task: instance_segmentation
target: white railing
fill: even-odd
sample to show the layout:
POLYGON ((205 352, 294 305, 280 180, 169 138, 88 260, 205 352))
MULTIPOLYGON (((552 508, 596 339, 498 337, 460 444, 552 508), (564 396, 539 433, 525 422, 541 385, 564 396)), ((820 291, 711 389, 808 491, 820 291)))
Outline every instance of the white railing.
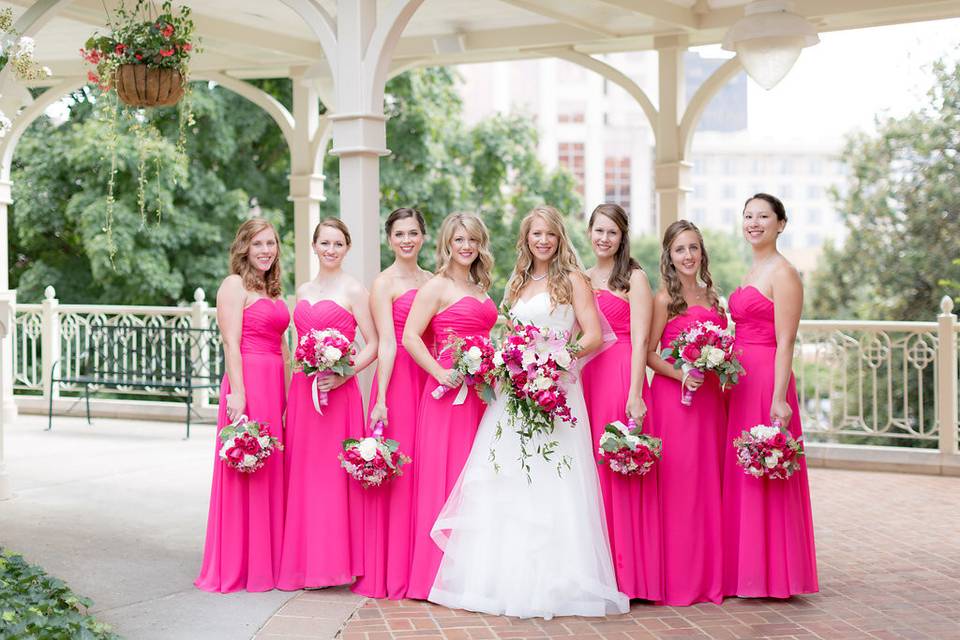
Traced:
MULTIPOLYGON (((196 289, 192 305, 181 307, 119 305, 87 305, 59 304, 53 286, 47 286, 42 304, 17 304, 14 326, 14 391, 24 395, 42 395, 47 400, 59 397, 61 392, 77 391, 80 387, 58 382, 51 385, 51 374, 54 364, 58 363, 57 377, 73 377, 80 372, 81 358, 89 346, 90 327, 94 325, 112 326, 206 328, 216 325, 215 310, 206 303, 203 289, 196 289)), ((121 387, 116 390, 127 395, 169 399, 164 391, 121 387)), ((209 401, 209 390, 195 390, 193 404, 204 407, 209 401)))
MULTIPOLYGON (((946 454, 960 461, 957 454, 960 341, 960 331, 950 298, 944 298, 936 322, 876 322, 804 320, 800 323, 794 363, 804 429, 809 442, 827 445, 867 445, 887 448, 910 447, 946 454)), ((215 325, 215 309, 206 304, 203 290, 197 289, 192 305, 180 307, 159 307, 96 305, 60 305, 52 287, 48 287, 42 304, 17 304, 13 333, 15 392, 22 395, 42 395, 45 401, 76 390, 64 384, 50 384, 51 365, 58 360, 63 374, 75 373, 88 343, 88 329, 93 323, 204 328, 215 325)), ((162 399, 162 392, 133 389, 123 392, 149 399, 162 399)), ((197 391, 193 402, 201 407, 210 401, 207 391, 197 391)))

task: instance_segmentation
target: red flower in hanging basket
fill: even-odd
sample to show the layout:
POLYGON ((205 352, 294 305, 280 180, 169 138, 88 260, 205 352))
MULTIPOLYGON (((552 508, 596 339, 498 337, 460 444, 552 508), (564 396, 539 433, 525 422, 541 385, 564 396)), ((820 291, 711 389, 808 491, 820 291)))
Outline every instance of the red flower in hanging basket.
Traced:
POLYGON ((169 39, 174 33, 174 28, 172 24, 167 24, 165 28, 162 30, 162 34, 165 38, 169 39))
POLYGON ((124 54, 127 46, 119 42, 116 46, 114 51, 116 55, 122 55, 124 54))
POLYGON ((159 50, 159 54, 163 57, 168 57, 173 55, 175 51, 172 47, 168 49, 161 49, 159 50))

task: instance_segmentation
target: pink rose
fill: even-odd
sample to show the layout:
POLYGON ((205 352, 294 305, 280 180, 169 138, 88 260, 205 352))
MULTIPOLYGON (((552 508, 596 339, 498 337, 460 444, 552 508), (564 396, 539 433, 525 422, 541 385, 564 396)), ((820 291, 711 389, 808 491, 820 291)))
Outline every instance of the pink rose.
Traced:
POLYGON ((683 359, 688 362, 695 362, 699 358, 701 354, 701 350, 696 346, 692 344, 688 344, 682 351, 681 355, 683 359))

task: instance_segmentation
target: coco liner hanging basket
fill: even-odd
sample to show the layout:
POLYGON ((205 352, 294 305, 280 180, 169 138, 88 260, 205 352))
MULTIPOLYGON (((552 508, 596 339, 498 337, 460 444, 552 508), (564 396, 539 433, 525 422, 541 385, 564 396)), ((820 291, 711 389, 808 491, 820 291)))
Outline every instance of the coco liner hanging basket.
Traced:
POLYGON ((142 64, 122 64, 117 69, 114 79, 114 85, 118 96, 122 102, 132 107, 140 108, 145 107, 163 107, 175 105, 184 94, 184 82, 181 74, 177 69, 153 67, 142 64))

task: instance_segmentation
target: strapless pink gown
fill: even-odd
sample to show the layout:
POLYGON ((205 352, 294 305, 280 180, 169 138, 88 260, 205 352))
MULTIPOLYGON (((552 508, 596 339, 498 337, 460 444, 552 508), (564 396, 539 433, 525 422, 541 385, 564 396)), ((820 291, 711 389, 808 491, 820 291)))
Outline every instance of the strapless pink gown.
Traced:
MULTIPOLYGON (((709 373, 694 395, 691 407, 681 404, 681 386, 678 380, 656 374, 651 384, 651 415, 653 433, 663 440, 662 458, 660 462, 661 513, 663 530, 664 594, 660 604, 685 606, 699 602, 721 603, 722 599, 721 526, 721 441, 725 426, 725 401, 717 376, 709 373)), ((715 311, 701 306, 690 306, 685 313, 668 321, 663 331, 659 347, 661 351, 685 329, 695 322, 709 321, 726 328, 728 319, 715 311)))
MULTIPOLYGON (((215 440, 213 477, 202 567, 194 585, 206 591, 226 593, 240 590, 265 591, 274 589, 280 562, 284 515, 284 461, 282 452, 274 452, 261 469, 250 475, 228 468, 219 458, 220 440, 215 440)), ((244 309, 240 348, 246 399, 246 414, 250 419, 268 424, 273 435, 283 440, 284 433, 282 418, 285 405, 284 364, 281 348, 282 337, 289 324, 290 316, 284 301, 263 298, 244 309)), ((224 375, 221 385, 218 415, 218 432, 230 422, 226 415, 226 397, 230 392, 229 379, 224 375)))
MULTIPOLYGON (((599 465, 598 471, 611 549, 619 590, 632 599, 660 600, 663 596, 662 547, 659 505, 659 470, 657 464, 644 478, 629 478, 613 472, 605 465, 599 465)), ((632 350, 630 327, 630 307, 628 302, 606 290, 597 292, 599 308, 616 334, 617 342, 598 355, 583 369, 582 380, 584 395, 591 426, 592 439, 595 449, 606 424, 619 420, 626 423, 625 407, 630 384, 632 350)), ((650 401, 649 388, 644 374, 642 396, 649 408, 650 401)), ((650 420, 648 416, 644 421, 644 432, 650 433, 650 420)))
MULTIPOLYGON (((426 600, 430 592, 442 557, 442 551, 431 538, 430 531, 460 474, 472 447, 475 435, 486 406, 472 388, 462 405, 453 406, 457 390, 452 390, 436 401, 431 395, 435 380, 429 377, 421 395, 416 434, 417 441, 414 468, 416 481, 413 548, 407 597, 426 600)), ((450 332, 460 336, 477 335, 488 336, 497 318, 497 307, 490 298, 482 302, 470 296, 466 296, 435 316, 430 322, 430 333, 434 337, 436 354, 450 332)), ((451 366, 451 356, 449 350, 439 357, 440 364, 447 368, 451 366)))
MULTIPOLYGON (((776 341, 773 302, 751 286, 736 289, 729 299, 731 314, 736 324, 736 348, 742 351, 741 360, 746 372, 729 393, 729 412, 724 446, 723 516, 724 568, 723 589, 725 595, 734 596, 787 598, 791 595, 818 592, 818 583, 813 525, 806 464, 802 458, 800 469, 787 480, 758 479, 747 475, 737 464, 732 442, 741 432, 759 424, 770 424, 769 414, 774 386, 776 341)), ((786 398, 794 413, 788 428, 794 438, 800 438, 802 431, 794 377, 790 376, 786 398)))
MULTIPOLYGON (((410 566, 415 476, 413 462, 404 467, 402 476, 381 487, 368 489, 365 493, 364 573, 351 588, 354 592, 370 597, 378 598, 403 599, 406 595, 410 566)), ((384 429, 384 436, 398 441, 402 452, 406 453, 415 462, 418 458, 416 447, 416 421, 421 395, 428 379, 426 372, 420 368, 399 342, 417 290, 411 289, 393 301, 394 332, 398 342, 394 365, 386 393, 389 425, 384 429)), ((374 375, 369 404, 371 408, 377 403, 378 377, 374 375)))
MULTIPOLYGON (((279 589, 289 590, 347 584, 363 571, 363 488, 342 469, 338 458, 344 439, 362 437, 364 417, 359 387, 355 377, 328 393, 329 403, 318 414, 312 402, 311 379, 301 372, 293 374, 288 397, 286 459, 286 515, 282 557, 277 585, 279 589)), ((311 304, 301 299, 294 310, 294 320, 299 336, 311 329, 336 328, 349 340, 354 340, 357 324, 352 314, 330 299, 311 304)))

